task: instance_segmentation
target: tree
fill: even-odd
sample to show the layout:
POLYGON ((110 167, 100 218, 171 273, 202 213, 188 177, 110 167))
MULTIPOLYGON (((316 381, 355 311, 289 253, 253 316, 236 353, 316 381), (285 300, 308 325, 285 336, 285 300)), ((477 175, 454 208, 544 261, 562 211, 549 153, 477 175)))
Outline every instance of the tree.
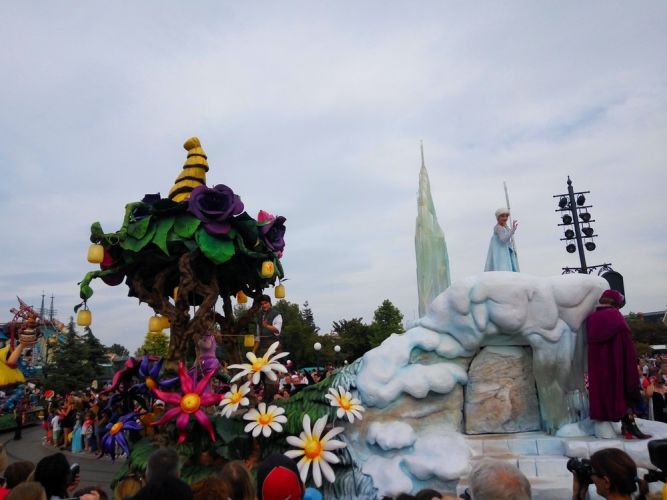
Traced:
POLYGON ((169 345, 169 336, 162 331, 157 332, 148 332, 145 337, 144 342, 136 351, 135 356, 138 357, 148 354, 166 357, 169 345))
POLYGON ((103 370, 100 364, 108 361, 106 354, 107 353, 107 349, 93 333, 89 327, 85 327, 85 332, 82 338, 83 345, 86 351, 86 355, 85 359, 89 361, 93 368, 95 374, 95 378, 99 378, 103 374, 103 370))
POLYGON ((645 352, 649 350, 648 346, 659 344, 667 344, 667 325, 659 321, 647 321, 641 313, 631 313, 625 318, 633 334, 633 339, 639 351, 645 352))
POLYGON ((341 351, 343 358, 351 362, 361 356, 371 348, 370 338, 372 330, 371 327, 363 322, 362 318, 355 318, 350 320, 343 319, 333 323, 332 327, 334 332, 338 337, 340 341, 341 351))
POLYGON ((372 331, 370 341, 371 348, 377 347, 387 338, 394 333, 404 333, 403 323, 402 325, 403 316, 399 309, 395 307, 389 299, 385 299, 379 307, 374 311, 374 320, 371 326, 372 331))
POLYGON ((284 350, 290 353, 289 358, 298 366, 308 366, 314 364, 315 356, 313 346, 318 337, 316 332, 320 329, 314 324, 311 311, 309 321, 304 311, 300 310, 298 304, 292 303, 285 300, 280 300, 274 306, 277 311, 281 314, 283 321, 283 325, 281 335, 281 341, 284 350))
POLYGON ((96 377, 96 366, 87 356, 87 349, 83 341, 77 334, 73 318, 71 318, 62 343, 58 344, 55 348, 53 356, 53 365, 49 367, 46 385, 57 392, 62 393, 83 389, 89 386, 96 377))
POLYGON ((317 334, 321 328, 317 327, 314 321, 314 316, 311 309, 310 309, 308 301, 305 301, 302 307, 301 316, 306 325, 310 328, 317 334))
POLYGON ((119 358, 125 358, 129 357, 130 352, 127 348, 117 343, 113 343, 107 350, 107 352, 114 354, 119 358))

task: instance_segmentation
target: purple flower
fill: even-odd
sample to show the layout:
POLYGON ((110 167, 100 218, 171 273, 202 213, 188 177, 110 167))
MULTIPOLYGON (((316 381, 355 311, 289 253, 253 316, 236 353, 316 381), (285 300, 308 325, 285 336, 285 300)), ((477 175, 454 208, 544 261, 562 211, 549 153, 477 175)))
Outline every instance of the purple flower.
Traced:
POLYGON ((242 213, 244 209, 244 205, 239 196, 235 194, 232 189, 224 185, 218 185, 213 188, 209 188, 203 185, 197 187, 192 190, 188 203, 188 210, 203 222, 203 226, 208 233, 216 235, 227 234, 231 228, 230 220, 234 216, 242 213))
POLYGON ((276 252, 282 252, 285 246, 284 236, 286 229, 285 224, 286 218, 282 216, 278 216, 259 226, 260 232, 260 237, 269 250, 276 252))
POLYGON ((132 412, 121 417, 114 423, 109 423, 106 427, 106 433, 102 439, 102 453, 108 453, 115 462, 115 454, 116 444, 129 456, 130 452, 129 445, 124 433, 125 430, 133 430, 137 431, 143 429, 143 426, 138 422, 136 413, 132 412))
POLYGON ((178 377, 164 380, 157 380, 163 363, 163 359, 157 356, 145 355, 140 363, 137 376, 143 381, 135 385, 131 389, 131 391, 141 394, 152 394, 152 390, 155 388, 166 388, 178 381, 178 377))

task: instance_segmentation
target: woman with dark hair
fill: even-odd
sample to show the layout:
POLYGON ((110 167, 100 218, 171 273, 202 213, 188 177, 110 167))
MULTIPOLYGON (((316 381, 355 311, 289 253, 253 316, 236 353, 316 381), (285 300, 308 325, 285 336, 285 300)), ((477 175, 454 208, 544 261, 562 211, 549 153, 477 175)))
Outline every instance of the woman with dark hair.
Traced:
POLYGON ((221 472, 221 477, 226 483, 229 490, 229 497, 235 500, 255 497, 255 489, 251 475, 248 469, 241 460, 237 460, 226 463, 221 472))
MULTIPOLYGON (((609 448, 598 451, 590 457, 591 479, 596 488, 596 493, 606 499, 615 500, 630 500, 634 492, 639 489, 638 500, 644 500, 648 491, 648 484, 637 477, 637 467, 631 457, 623 451, 615 448, 609 448)), ((574 473, 573 490, 573 500, 586 497, 587 489, 586 485, 580 485, 574 473)))
POLYGON ((70 475, 70 465, 64 454, 60 453, 56 453, 45 457, 37 463, 34 473, 34 480, 42 484, 49 500, 69 498, 68 488, 72 492, 78 485, 78 481, 72 481, 70 475))

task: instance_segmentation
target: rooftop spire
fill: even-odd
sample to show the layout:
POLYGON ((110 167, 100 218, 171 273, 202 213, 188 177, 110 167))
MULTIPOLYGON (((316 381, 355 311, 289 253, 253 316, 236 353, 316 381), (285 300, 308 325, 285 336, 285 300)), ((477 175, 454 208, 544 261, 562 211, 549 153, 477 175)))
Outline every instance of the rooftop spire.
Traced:
POLYGON ((421 167, 424 168, 425 168, 424 151, 423 144, 423 140, 420 140, 421 159, 421 167))

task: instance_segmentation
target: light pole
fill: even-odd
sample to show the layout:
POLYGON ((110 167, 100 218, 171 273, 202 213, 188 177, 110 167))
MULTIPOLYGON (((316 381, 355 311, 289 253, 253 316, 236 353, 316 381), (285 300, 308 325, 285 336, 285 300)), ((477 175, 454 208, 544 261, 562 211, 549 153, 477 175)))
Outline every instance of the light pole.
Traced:
POLYGON ((334 346, 335 356, 335 364, 337 368, 338 362, 338 354, 340 353, 341 349, 342 348, 338 345, 336 345, 334 346))
POLYGON ((319 342, 315 342, 313 346, 314 351, 315 351, 316 363, 316 367, 319 371, 319 352, 322 348, 322 344, 319 342))

